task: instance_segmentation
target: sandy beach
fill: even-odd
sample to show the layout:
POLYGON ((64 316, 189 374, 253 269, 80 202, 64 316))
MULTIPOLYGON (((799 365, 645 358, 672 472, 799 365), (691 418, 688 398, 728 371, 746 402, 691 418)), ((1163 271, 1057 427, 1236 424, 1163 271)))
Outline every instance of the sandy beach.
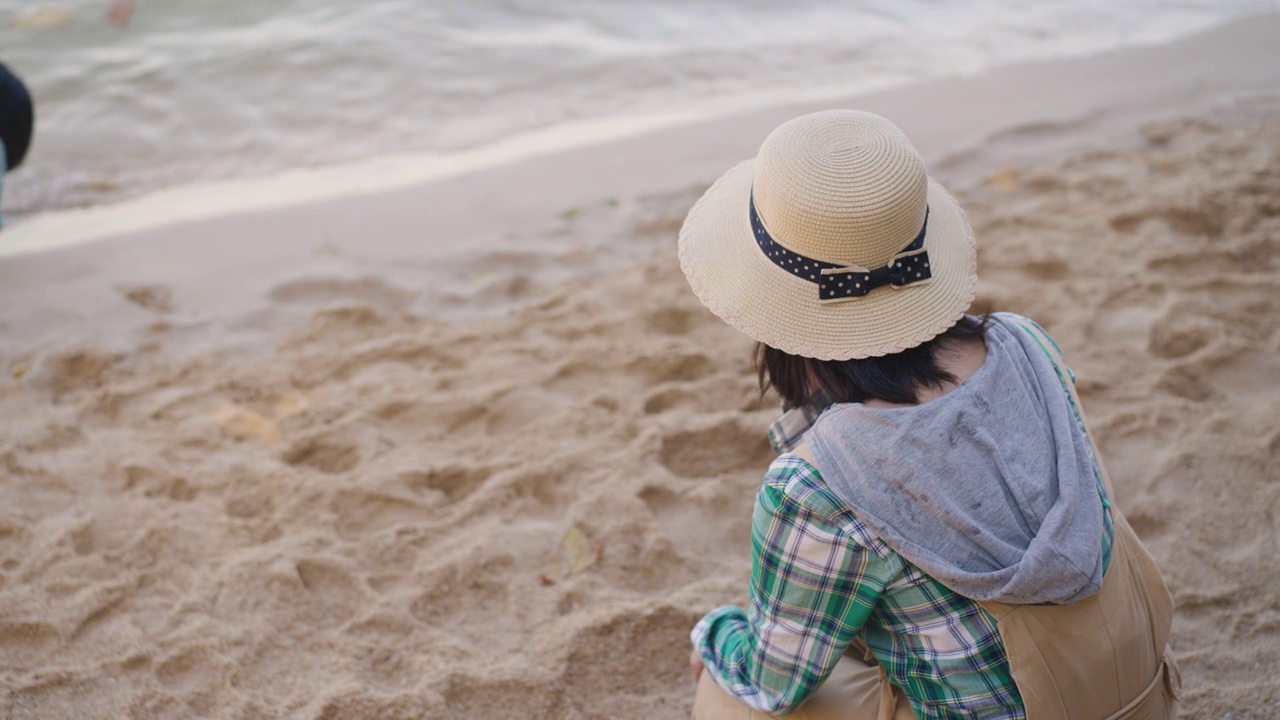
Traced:
MULTIPOLYGON (((814 106, 783 106, 522 160, 402 189, 139 227, 100 241, 0 258, 0 718, 685 718, 692 701, 687 632, 708 608, 745 599, 753 490, 772 457, 764 434, 779 405, 756 390, 749 341, 703 310, 686 286, 673 250, 683 215, 717 174, 752 154, 771 127, 814 106)), ((1171 44, 919 84, 829 104, 879 111, 901 126, 966 209, 979 239, 979 311, 1010 310, 1037 318, 1065 349, 1128 518, 1162 567, 1178 605, 1173 641, 1185 678, 1182 718, 1264 720, 1280 716, 1280 125, 1280 16, 1240 22, 1171 44)), ((111 224, 130 206, 90 216, 111 224)))

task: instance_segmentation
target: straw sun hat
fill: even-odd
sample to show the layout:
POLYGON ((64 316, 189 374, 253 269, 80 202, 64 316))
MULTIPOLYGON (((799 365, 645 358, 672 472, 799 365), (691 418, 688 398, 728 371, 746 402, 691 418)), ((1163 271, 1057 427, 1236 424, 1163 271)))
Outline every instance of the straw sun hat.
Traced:
POLYGON ((887 355, 911 348, 942 334, 962 317, 974 297, 976 285, 975 239, 963 212, 951 195, 927 175, 923 161, 897 126, 872 113, 832 110, 799 117, 781 125, 766 138, 756 158, 733 167, 711 186, 688 214, 679 236, 680 264, 698 298, 716 315, 754 339, 790 354, 825 360, 843 360, 887 355))

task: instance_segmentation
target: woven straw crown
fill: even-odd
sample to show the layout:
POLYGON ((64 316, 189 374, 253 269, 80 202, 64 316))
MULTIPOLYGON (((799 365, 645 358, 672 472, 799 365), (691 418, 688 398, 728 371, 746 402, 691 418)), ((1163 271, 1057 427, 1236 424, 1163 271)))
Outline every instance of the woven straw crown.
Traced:
POLYGON ((767 137, 756 158, 731 169, 708 190, 690 212, 679 235, 681 266, 700 300, 717 315, 755 339, 789 353, 821 359, 847 359, 892 354, 923 343, 954 325, 968 308, 976 287, 976 257, 972 231, 954 198, 927 176, 924 162, 901 131, 884 118, 865 112, 835 110, 799 117, 780 126, 767 137), (869 271, 889 265, 923 232, 929 274, 920 281, 876 288, 860 297, 820 300, 813 275, 790 272, 759 245, 750 220, 752 200, 767 236, 781 249, 838 267, 869 271))
POLYGON ((753 194, 760 217, 774 239, 794 252, 826 261, 871 268, 883 266, 917 235, 925 219, 928 183, 924 163, 905 136, 885 119, 865 112, 843 116, 837 121, 811 116, 786 123, 769 135, 758 153, 753 178, 753 194))

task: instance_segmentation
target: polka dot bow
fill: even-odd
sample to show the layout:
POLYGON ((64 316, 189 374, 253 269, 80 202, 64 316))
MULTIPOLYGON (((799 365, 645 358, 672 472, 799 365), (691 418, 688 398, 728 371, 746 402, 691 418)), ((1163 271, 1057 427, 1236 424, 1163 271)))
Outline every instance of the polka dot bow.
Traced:
POLYGON ((922 226, 916 237, 885 266, 873 269, 840 265, 803 256, 784 247, 771 237, 761 222, 752 196, 750 203, 750 221, 758 247, 776 265, 802 279, 818 284, 818 297, 821 302, 841 302, 865 296, 873 290, 884 286, 901 287, 931 279, 931 272, 928 254, 924 247, 928 218, 928 209, 922 226))

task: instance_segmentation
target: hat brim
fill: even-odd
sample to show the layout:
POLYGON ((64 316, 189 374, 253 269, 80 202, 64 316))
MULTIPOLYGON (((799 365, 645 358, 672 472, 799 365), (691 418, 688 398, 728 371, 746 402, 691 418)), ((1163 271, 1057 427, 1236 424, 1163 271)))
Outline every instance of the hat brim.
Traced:
POLYGON ((931 177, 928 181, 929 216, 925 243, 933 277, 931 281, 901 287, 882 287, 858 299, 824 304, 818 300, 818 286, 776 266, 759 248, 750 229, 749 207, 755 160, 747 160, 728 171, 708 189, 688 214, 678 239, 680 264, 695 294, 714 314, 754 339, 790 354, 824 360, 842 360, 888 355, 915 347, 939 335, 959 321, 973 301, 976 289, 976 246, 973 231, 957 201, 931 177))

